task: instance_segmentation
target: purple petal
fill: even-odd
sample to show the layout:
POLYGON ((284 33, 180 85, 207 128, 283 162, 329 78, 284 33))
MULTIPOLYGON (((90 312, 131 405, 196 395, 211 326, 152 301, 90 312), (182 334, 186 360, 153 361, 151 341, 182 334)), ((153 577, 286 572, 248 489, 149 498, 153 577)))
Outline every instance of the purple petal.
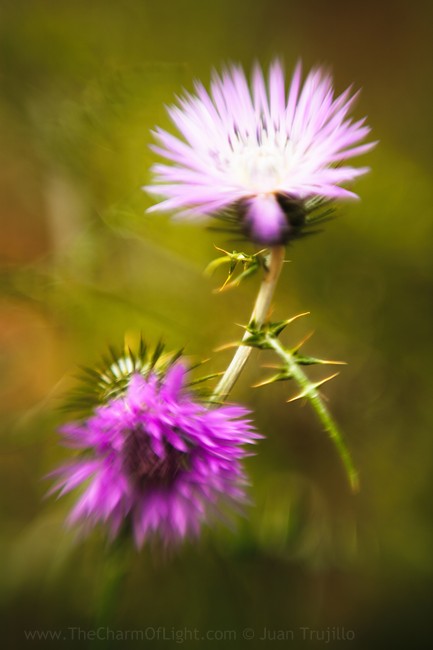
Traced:
POLYGON ((247 203, 245 218, 245 223, 251 238, 258 243, 269 246, 275 245, 281 243, 284 239, 288 230, 288 222, 286 216, 273 195, 269 194, 263 194, 250 199, 247 203))

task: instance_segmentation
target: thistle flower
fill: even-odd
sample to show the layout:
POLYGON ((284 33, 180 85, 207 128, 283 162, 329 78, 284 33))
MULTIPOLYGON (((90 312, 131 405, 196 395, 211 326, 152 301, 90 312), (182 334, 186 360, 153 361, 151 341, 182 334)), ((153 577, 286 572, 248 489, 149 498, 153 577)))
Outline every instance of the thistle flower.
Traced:
POLYGON ((170 163, 153 165, 154 183, 144 190, 166 199, 148 211, 180 211, 180 217, 220 216, 234 213, 237 224, 249 238, 258 243, 269 246, 282 244, 297 235, 308 220, 309 211, 323 200, 357 196, 340 186, 369 171, 367 167, 357 168, 341 164, 347 159, 366 152, 377 143, 360 144, 370 131, 363 119, 355 122, 347 117, 358 94, 352 95, 351 87, 335 98, 331 77, 319 68, 311 70, 302 87, 300 63, 296 68, 286 95, 283 66, 276 60, 271 66, 267 85, 259 66, 254 67, 251 88, 240 66, 233 66, 219 75, 214 73, 209 94, 200 82, 195 83, 195 95, 187 93, 168 112, 181 137, 177 137, 159 128, 153 133, 159 145, 152 148, 170 163))
MULTIPOLYGON (((137 546, 141 546, 145 539, 156 536, 167 545, 198 534, 202 525, 227 506, 238 506, 246 501, 246 478, 241 461, 247 454, 242 445, 254 443, 259 436, 246 416, 249 412, 241 406, 232 405, 209 409, 185 388, 186 368, 181 360, 174 361, 163 374, 157 364, 147 365, 127 357, 111 367, 111 375, 118 381, 114 396, 95 408, 88 418, 65 425, 61 431, 68 444, 84 452, 71 463, 53 472, 59 479, 53 490, 65 494, 79 486, 83 490, 68 519, 70 524, 80 523, 88 528, 100 523, 107 524, 112 538, 126 525, 132 528, 137 546)), ((106 384, 109 372, 102 376, 106 384)))

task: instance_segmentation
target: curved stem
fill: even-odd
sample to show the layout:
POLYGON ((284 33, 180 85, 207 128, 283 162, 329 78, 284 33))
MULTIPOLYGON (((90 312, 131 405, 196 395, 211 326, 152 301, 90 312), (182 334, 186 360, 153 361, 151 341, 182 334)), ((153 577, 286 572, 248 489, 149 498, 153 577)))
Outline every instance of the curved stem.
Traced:
MULTIPOLYGON (((253 321, 257 327, 262 326, 266 319, 277 283, 280 275, 284 259, 285 250, 284 246, 276 246, 271 249, 269 267, 265 274, 258 293, 250 319, 250 325, 253 321)), ((247 361, 252 350, 251 347, 240 345, 237 350, 230 364, 216 387, 211 399, 214 401, 225 399, 229 394, 242 371, 247 361)), ((245 332, 244 339, 248 337, 248 332, 245 332)))
POLYGON ((359 491, 359 483, 357 471, 354 465, 349 451, 343 439, 342 435, 322 399, 315 384, 311 382, 296 361, 292 353, 283 346, 275 337, 267 336, 266 341, 271 348, 283 359, 292 377, 298 384, 302 390, 302 394, 308 400, 315 411, 325 430, 329 435, 342 461, 351 487, 353 492, 359 491))

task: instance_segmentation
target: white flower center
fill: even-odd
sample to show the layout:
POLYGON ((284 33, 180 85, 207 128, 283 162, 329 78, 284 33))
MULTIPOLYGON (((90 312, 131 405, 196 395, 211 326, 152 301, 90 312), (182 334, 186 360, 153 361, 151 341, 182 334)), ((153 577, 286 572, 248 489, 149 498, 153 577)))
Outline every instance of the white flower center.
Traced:
POLYGON ((294 167, 295 159, 293 142, 288 139, 286 132, 280 131, 270 134, 264 130, 257 136, 245 136, 239 135, 230 141, 230 148, 224 161, 226 169, 235 183, 254 193, 265 193, 277 191, 286 185, 288 176, 294 167))

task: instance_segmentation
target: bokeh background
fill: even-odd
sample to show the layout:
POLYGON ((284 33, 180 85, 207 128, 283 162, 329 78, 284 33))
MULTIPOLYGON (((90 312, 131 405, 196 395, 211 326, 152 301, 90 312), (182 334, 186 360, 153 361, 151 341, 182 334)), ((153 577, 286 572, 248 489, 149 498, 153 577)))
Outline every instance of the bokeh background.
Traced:
MULTIPOLYGON (((186 344, 193 359, 212 356, 208 370, 224 369, 230 353, 211 351, 240 334, 234 322, 246 322, 258 280, 253 279, 233 293, 213 294, 224 275, 206 278, 202 270, 215 255, 214 244, 231 247, 224 234, 143 214, 151 199, 139 188, 149 180, 149 130, 156 124, 169 125, 163 106, 197 77, 208 82, 211 68, 235 59, 249 68, 256 59, 267 65, 274 55, 282 56, 289 71, 300 56, 307 68, 320 61, 332 67, 339 92, 352 83, 363 90, 355 115, 367 115, 380 145, 361 162, 372 166, 372 173, 356 183, 362 201, 343 205, 321 234, 292 246, 275 302, 276 318, 310 310, 312 315, 287 332, 284 340, 294 342, 314 329, 307 351, 349 362, 325 391, 359 467, 363 489, 356 497, 350 495, 336 455, 308 406, 284 403, 294 388, 285 383, 254 391, 248 387, 262 375, 257 354, 233 394, 254 408, 256 423, 266 437, 249 463, 255 504, 233 531, 213 530, 169 559, 147 550, 135 554, 110 625, 116 631, 164 627, 168 638, 176 629, 235 630, 237 637, 227 647, 272 647, 276 642, 259 640, 263 629, 294 631, 285 647, 325 646, 325 642, 303 642, 301 628, 354 630, 355 640, 329 642, 327 648, 419 647, 431 634, 430 616, 433 580, 432 463, 433 196, 432 183, 433 52, 432 5, 427 1, 363 2, 272 0, 38 0, 0 1, 0 326, 1 456, 0 602, 4 620, 0 634, 16 648, 38 645, 25 639, 24 630, 92 629, 108 554, 102 533, 81 542, 62 525, 71 501, 44 498, 49 484, 42 477, 69 455, 58 443, 57 429, 63 417, 58 408, 79 364, 93 364, 107 345, 143 335, 151 342, 162 336, 170 348, 186 344), (242 629, 253 628, 256 640, 242 641, 242 629)), ((114 643, 112 647, 175 647, 176 639, 114 643)), ((41 647, 77 645, 67 636, 59 642, 41 642, 41 647)))

